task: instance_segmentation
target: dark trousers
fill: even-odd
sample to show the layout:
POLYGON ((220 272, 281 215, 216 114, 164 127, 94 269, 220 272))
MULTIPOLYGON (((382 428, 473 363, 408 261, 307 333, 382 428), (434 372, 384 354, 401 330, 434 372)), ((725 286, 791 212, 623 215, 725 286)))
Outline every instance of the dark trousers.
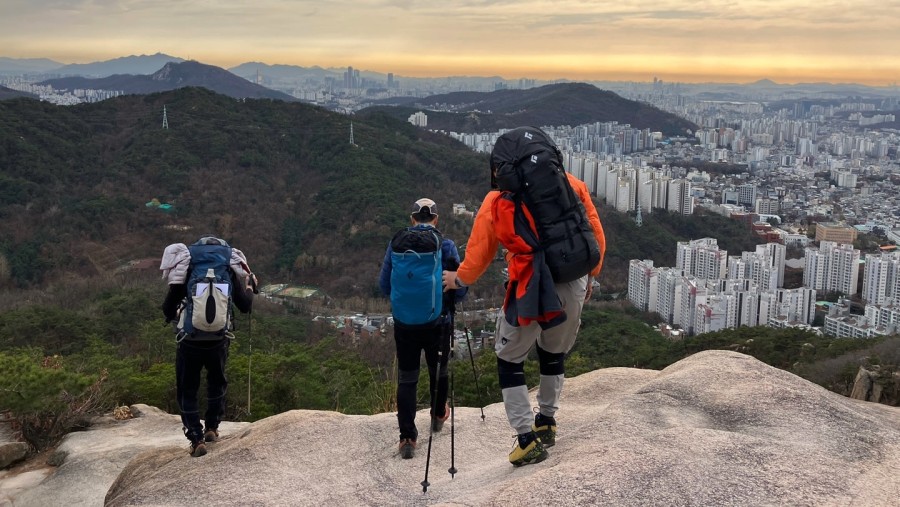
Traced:
POLYGON ((395 327, 394 332, 398 362, 397 414, 401 440, 406 438, 417 439, 418 433, 415 423, 417 404, 417 387, 422 352, 424 351, 429 375, 429 397, 432 416, 442 417, 445 413, 445 406, 448 395, 448 368, 450 341, 452 330, 450 322, 423 329, 395 327), (440 372, 436 375, 437 367, 440 360, 440 372), (438 390, 435 396, 435 386, 438 390))
POLYGON ((201 380, 201 371, 204 367, 207 372, 207 409, 205 415, 206 429, 217 429, 225 410, 225 400, 228 382, 225 373, 230 343, 228 339, 213 341, 197 341, 183 340, 178 345, 176 356, 177 397, 186 437, 192 442, 202 440, 204 429, 200 418, 198 396, 201 380))

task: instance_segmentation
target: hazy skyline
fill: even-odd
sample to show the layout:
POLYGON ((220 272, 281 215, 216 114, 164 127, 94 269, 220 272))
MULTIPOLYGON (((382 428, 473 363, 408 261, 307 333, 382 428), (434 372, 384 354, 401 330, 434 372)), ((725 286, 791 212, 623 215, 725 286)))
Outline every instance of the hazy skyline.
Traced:
POLYGON ((655 76, 667 81, 698 82, 748 82, 766 78, 785 83, 825 81, 886 85, 900 81, 900 0, 763 0, 690 2, 679 0, 597 2, 593 0, 465 0, 454 2, 421 0, 324 1, 314 0, 4 0, 0 14, 0 56, 19 58, 49 58, 65 63, 85 63, 135 54, 165 53, 227 68, 249 61, 290 65, 355 68, 412 77, 433 77, 458 75, 548 79, 649 81, 655 76))

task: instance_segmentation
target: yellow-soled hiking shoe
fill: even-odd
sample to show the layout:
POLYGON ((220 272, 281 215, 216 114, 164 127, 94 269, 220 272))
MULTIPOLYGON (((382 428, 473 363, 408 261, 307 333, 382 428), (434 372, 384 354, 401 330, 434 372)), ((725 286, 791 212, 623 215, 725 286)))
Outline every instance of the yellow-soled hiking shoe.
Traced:
POLYGON ((549 455, 541 441, 536 435, 532 432, 526 435, 517 435, 515 445, 509 456, 509 460, 512 465, 517 467, 540 462, 546 459, 549 455), (523 446, 523 440, 529 442, 523 446))
POLYGON ((548 448, 554 446, 556 441, 557 425, 554 418, 537 413, 535 417, 535 421, 532 428, 535 433, 542 443, 545 448, 548 448))

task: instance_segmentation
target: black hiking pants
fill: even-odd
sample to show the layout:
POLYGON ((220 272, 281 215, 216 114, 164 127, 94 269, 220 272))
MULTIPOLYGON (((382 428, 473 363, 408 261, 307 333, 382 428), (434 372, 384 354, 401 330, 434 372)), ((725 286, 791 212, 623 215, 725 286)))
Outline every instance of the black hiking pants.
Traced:
POLYGON ((204 428, 201 422, 198 395, 201 382, 201 370, 206 368, 207 392, 207 406, 205 416, 206 429, 217 429, 224 413, 228 381, 225 374, 225 369, 229 351, 230 340, 228 338, 214 341, 198 341, 182 340, 178 345, 176 357, 177 398, 186 437, 193 443, 203 439, 204 428))
POLYGON ((429 397, 432 416, 441 417, 445 415, 445 407, 448 396, 448 369, 450 342, 452 331, 450 321, 446 318, 446 323, 423 329, 419 328, 403 328, 395 325, 394 333, 398 362, 397 414, 401 440, 406 438, 417 439, 418 433, 415 423, 417 407, 417 388, 422 353, 424 350, 429 376, 429 397), (436 375, 440 353, 440 372, 436 375), (437 393, 435 397, 435 387, 437 387, 437 393))

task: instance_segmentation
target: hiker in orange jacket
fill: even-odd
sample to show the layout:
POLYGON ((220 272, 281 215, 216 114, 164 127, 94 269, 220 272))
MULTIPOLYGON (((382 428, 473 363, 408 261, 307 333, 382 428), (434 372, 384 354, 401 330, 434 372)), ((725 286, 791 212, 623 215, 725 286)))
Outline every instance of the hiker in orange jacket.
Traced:
MULTIPOLYGON (((605 238, 602 225, 586 184, 567 173, 569 183, 583 205, 600 251, 600 260, 587 275, 570 282, 553 284, 566 317, 564 322, 547 327, 546 321, 532 320, 527 325, 519 325, 522 321, 510 323, 507 318, 500 318, 495 347, 497 357, 499 378, 505 407, 510 424, 518 433, 517 445, 509 455, 510 462, 517 466, 539 462, 549 456, 545 448, 555 444, 557 426, 555 418, 564 377, 564 358, 574 345, 584 302, 590 298, 593 279, 600 274, 605 248, 605 238), (539 412, 533 416, 524 373, 524 362, 530 350, 536 344, 540 364, 540 384, 537 396, 539 412)), ((472 285, 483 275, 496 255, 500 242, 494 216, 495 206, 503 194, 500 190, 491 190, 486 196, 477 214, 465 251, 465 258, 456 272, 445 271, 443 277, 445 291, 472 285)), ((507 251, 506 258, 511 268, 516 256, 507 251)), ((507 294, 505 306, 509 304, 511 295, 507 294)))

